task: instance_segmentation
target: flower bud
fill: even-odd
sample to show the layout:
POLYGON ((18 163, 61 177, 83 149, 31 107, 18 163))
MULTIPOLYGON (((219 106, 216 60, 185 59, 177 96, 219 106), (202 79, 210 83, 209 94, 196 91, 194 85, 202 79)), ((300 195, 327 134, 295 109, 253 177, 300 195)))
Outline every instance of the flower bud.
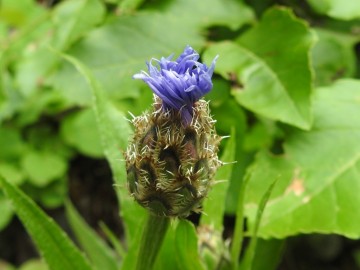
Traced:
POLYGON ((159 60, 160 71, 149 62, 148 66, 150 75, 144 72, 133 77, 142 79, 149 85, 155 94, 153 107, 150 112, 146 112, 132 120, 135 129, 133 139, 125 153, 127 172, 128 187, 131 194, 139 204, 148 209, 154 214, 160 216, 186 217, 193 211, 199 211, 201 203, 206 196, 210 187, 216 170, 221 163, 217 155, 220 139, 215 130, 214 125, 215 121, 210 117, 208 103, 200 98, 212 88, 211 78, 216 58, 209 69, 197 61, 199 56, 189 45, 176 61, 171 61, 171 57, 159 60))

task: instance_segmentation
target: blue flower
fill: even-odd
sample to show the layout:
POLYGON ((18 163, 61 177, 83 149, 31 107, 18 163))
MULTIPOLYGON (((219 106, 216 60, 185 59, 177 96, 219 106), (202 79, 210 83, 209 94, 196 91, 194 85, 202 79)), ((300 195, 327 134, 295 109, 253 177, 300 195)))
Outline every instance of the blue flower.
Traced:
POLYGON ((166 58, 163 57, 159 60, 153 58, 150 62, 147 62, 148 70, 149 74, 143 71, 140 73, 133 76, 134 79, 141 79, 149 85, 152 90, 163 102, 163 107, 165 110, 172 109, 180 111, 182 119, 185 124, 190 124, 192 119, 194 103, 211 90, 213 86, 211 79, 218 56, 215 57, 209 69, 205 64, 198 62, 199 55, 192 47, 187 46, 176 61, 171 61, 173 55, 166 58), (158 64, 158 68, 151 63, 154 61, 158 64))

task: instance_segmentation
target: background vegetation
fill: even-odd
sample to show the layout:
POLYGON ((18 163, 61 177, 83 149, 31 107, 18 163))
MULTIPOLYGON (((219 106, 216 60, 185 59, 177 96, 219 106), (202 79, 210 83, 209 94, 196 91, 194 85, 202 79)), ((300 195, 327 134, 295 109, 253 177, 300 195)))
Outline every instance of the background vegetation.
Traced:
POLYGON ((183 0, 70 0, 64 1, 2 0, 0 9, 0 175, 2 186, 0 192, 0 269, 47 269, 43 261, 31 259, 38 254, 21 224, 25 225, 49 265, 58 258, 59 269, 89 269, 89 264, 98 269, 131 269, 144 217, 144 210, 137 206, 128 195, 122 154, 132 133, 132 126, 124 119, 150 108, 152 93, 144 83, 132 80, 132 75, 145 68, 145 60, 180 53, 188 43, 200 52, 205 63, 209 64, 215 55, 220 55, 215 71, 213 91, 207 96, 219 135, 232 135, 222 146, 221 153, 223 162, 238 161, 220 169, 215 180, 227 180, 215 185, 204 205, 205 215, 193 215, 187 220, 171 225, 155 269, 208 269, 223 268, 240 253, 241 237, 235 232, 244 225, 245 236, 259 236, 257 244, 244 255, 241 266, 256 269, 356 269, 360 268, 360 164, 360 63, 360 2, 350 0, 264 1, 216 0, 199 1, 183 0), (39 205, 75 238, 87 255, 83 257, 65 238, 52 239, 58 228, 31 201, 39 205), (57 245, 66 250, 63 261, 82 257, 78 265, 62 265, 57 245), (230 239, 239 243, 238 248, 230 247, 230 239), (259 211, 264 210, 259 224, 259 211))

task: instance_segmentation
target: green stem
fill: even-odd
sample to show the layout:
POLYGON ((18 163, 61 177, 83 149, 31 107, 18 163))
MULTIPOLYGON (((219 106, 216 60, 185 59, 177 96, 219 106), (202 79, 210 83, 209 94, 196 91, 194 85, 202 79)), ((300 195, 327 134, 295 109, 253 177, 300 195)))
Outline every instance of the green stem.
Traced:
POLYGON ((160 217, 149 214, 142 236, 139 252, 137 260, 136 270, 150 270, 152 269, 165 236, 170 223, 170 219, 166 217, 160 217))
POLYGON ((241 252, 243 242, 244 234, 243 230, 244 222, 244 200, 246 187, 251 175, 251 170, 249 170, 246 174, 241 187, 237 204, 236 219, 234 231, 234 236, 232 241, 231 252, 232 269, 235 270, 239 269, 238 268, 239 262, 239 256, 241 252))

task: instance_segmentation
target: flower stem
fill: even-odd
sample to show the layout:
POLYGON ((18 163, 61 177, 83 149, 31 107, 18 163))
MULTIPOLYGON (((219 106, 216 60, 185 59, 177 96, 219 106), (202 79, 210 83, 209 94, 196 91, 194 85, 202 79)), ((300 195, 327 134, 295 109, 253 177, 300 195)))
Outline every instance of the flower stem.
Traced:
POLYGON ((160 217, 149 214, 147 220, 142 236, 137 261, 136 270, 151 270, 154 264, 166 233, 169 226, 170 220, 168 217, 160 217))
POLYGON ((236 219, 235 223, 234 236, 232 241, 231 252, 232 269, 235 270, 239 269, 238 268, 239 262, 239 257, 241 252, 244 236, 243 228, 244 224, 244 200, 246 187, 249 181, 251 175, 251 171, 248 171, 245 176, 241 187, 237 204, 236 219))

